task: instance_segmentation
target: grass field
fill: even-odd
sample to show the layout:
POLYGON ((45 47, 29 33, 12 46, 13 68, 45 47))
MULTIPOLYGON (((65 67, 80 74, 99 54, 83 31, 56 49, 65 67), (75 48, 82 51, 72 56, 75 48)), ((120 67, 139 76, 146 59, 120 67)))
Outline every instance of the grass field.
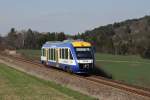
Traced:
POLYGON ((16 51, 22 54, 26 57, 32 59, 40 59, 41 53, 41 51, 39 50, 25 50, 21 49, 21 50, 16 51))
MULTIPOLYGON (((150 88, 150 60, 141 58, 140 56, 130 55, 132 56, 122 56, 118 55, 104 54, 96 53, 96 63, 100 69, 104 70, 106 73, 111 74, 114 80, 118 80, 131 84, 146 87, 150 88)), ((17 51, 20 52, 27 56, 25 57, 34 58, 39 58, 40 56, 40 50, 21 50, 17 51)))
POLYGON ((80 93, 76 91, 74 91, 63 86, 56 84, 52 82, 47 81, 40 79, 37 78, 26 74, 11 68, 5 65, 0 63, 0 100, 91 100, 95 98, 93 98, 88 96, 80 93))
POLYGON ((122 81, 130 84, 146 87, 150 88, 150 60, 146 59, 143 59, 138 56, 122 56, 116 55, 100 54, 96 54, 97 62, 96 62, 100 67, 101 69, 106 70, 104 71, 110 74, 112 74, 113 79, 122 81))

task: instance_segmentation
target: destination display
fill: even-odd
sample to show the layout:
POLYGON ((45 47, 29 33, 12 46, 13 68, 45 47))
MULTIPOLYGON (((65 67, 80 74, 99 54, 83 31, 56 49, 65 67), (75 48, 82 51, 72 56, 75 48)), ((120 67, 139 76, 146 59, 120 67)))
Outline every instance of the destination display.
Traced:
POLYGON ((76 51, 91 51, 91 48, 76 48, 76 51))

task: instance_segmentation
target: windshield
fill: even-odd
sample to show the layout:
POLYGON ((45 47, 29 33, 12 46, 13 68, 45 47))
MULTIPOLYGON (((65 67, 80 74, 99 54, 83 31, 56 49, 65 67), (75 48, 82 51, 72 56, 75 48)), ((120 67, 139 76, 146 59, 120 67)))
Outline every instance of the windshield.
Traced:
POLYGON ((85 48, 81 47, 83 48, 75 48, 76 56, 77 54, 77 59, 92 59, 92 49, 88 47, 89 48, 85 48))

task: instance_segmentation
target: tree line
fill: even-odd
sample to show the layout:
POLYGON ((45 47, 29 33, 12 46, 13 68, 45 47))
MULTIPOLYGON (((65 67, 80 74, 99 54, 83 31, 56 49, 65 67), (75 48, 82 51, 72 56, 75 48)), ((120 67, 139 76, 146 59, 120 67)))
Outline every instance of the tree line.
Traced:
POLYGON ((13 28, 11 29, 7 36, 3 37, 0 36, 0 43, 6 44, 6 46, 17 49, 40 49, 42 45, 43 44, 47 41, 62 41, 66 39, 82 39, 86 41, 91 42, 94 47, 96 48, 96 52, 109 53, 113 54, 126 55, 134 54, 139 55, 146 58, 150 58, 150 16, 147 16, 137 19, 128 20, 121 22, 116 23, 107 25, 105 26, 101 26, 92 30, 88 30, 83 33, 79 33, 75 35, 68 35, 64 34, 64 32, 41 32, 34 31, 30 29, 27 30, 17 31, 13 28), (4 42, 1 41, 6 41, 4 42))
POLYGON ((113 54, 126 55, 132 55, 134 54, 143 56, 141 57, 150 58, 150 16, 146 16, 138 19, 127 20, 122 22, 111 24, 104 26, 99 27, 92 30, 89 30, 81 34, 76 35, 76 37, 83 39, 92 43, 95 45, 97 52, 109 53, 113 54))
POLYGON ((7 36, 3 37, 4 42, 6 47, 8 48, 17 49, 40 49, 42 45, 43 44, 47 41, 61 41, 65 40, 66 36, 63 32, 51 32, 53 33, 48 32, 44 32, 40 33, 41 32, 34 31, 30 29, 26 30, 18 31, 14 28, 11 28, 11 29, 7 36))

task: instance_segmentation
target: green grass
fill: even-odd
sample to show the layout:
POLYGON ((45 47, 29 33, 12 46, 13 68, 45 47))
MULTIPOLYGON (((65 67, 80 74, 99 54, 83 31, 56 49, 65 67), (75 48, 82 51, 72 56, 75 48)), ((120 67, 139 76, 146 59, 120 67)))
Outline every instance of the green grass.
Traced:
POLYGON ((150 60, 148 59, 144 59, 142 58, 138 55, 118 55, 106 54, 96 53, 96 60, 101 60, 110 61, 108 62, 113 61, 123 61, 128 62, 141 63, 150 63, 150 60))
POLYGON ((40 59, 41 54, 41 50, 32 50, 28 49, 24 50, 25 49, 21 49, 16 51, 20 53, 23 55, 28 58, 33 59, 40 59))
MULTIPOLYGON (((125 55, 127 56, 116 55, 106 54, 96 53, 96 63, 100 69, 104 70, 104 71, 110 75, 111 74, 114 80, 119 80, 124 82, 127 83, 140 86, 146 87, 150 88, 150 60, 148 59, 144 59, 137 55, 125 55)), ((23 52, 25 55, 30 57, 31 58, 40 57, 40 50, 20 50, 17 52, 23 52)))
POLYGON ((60 85, 53 82, 47 81, 37 78, 33 76, 28 75, 24 73, 11 68, 3 64, 0 64, 0 100, 9 100, 7 99, 14 100, 91 100, 95 98, 93 98, 88 96, 80 93, 76 91, 70 89, 60 85))
POLYGON ((113 79, 123 81, 123 82, 135 85, 146 87, 150 88, 150 60, 146 59, 142 59, 141 57, 137 56, 122 56, 118 55, 102 54, 97 54, 96 57, 98 61, 96 62, 99 67, 99 68, 103 69, 106 73, 112 74, 113 79))

